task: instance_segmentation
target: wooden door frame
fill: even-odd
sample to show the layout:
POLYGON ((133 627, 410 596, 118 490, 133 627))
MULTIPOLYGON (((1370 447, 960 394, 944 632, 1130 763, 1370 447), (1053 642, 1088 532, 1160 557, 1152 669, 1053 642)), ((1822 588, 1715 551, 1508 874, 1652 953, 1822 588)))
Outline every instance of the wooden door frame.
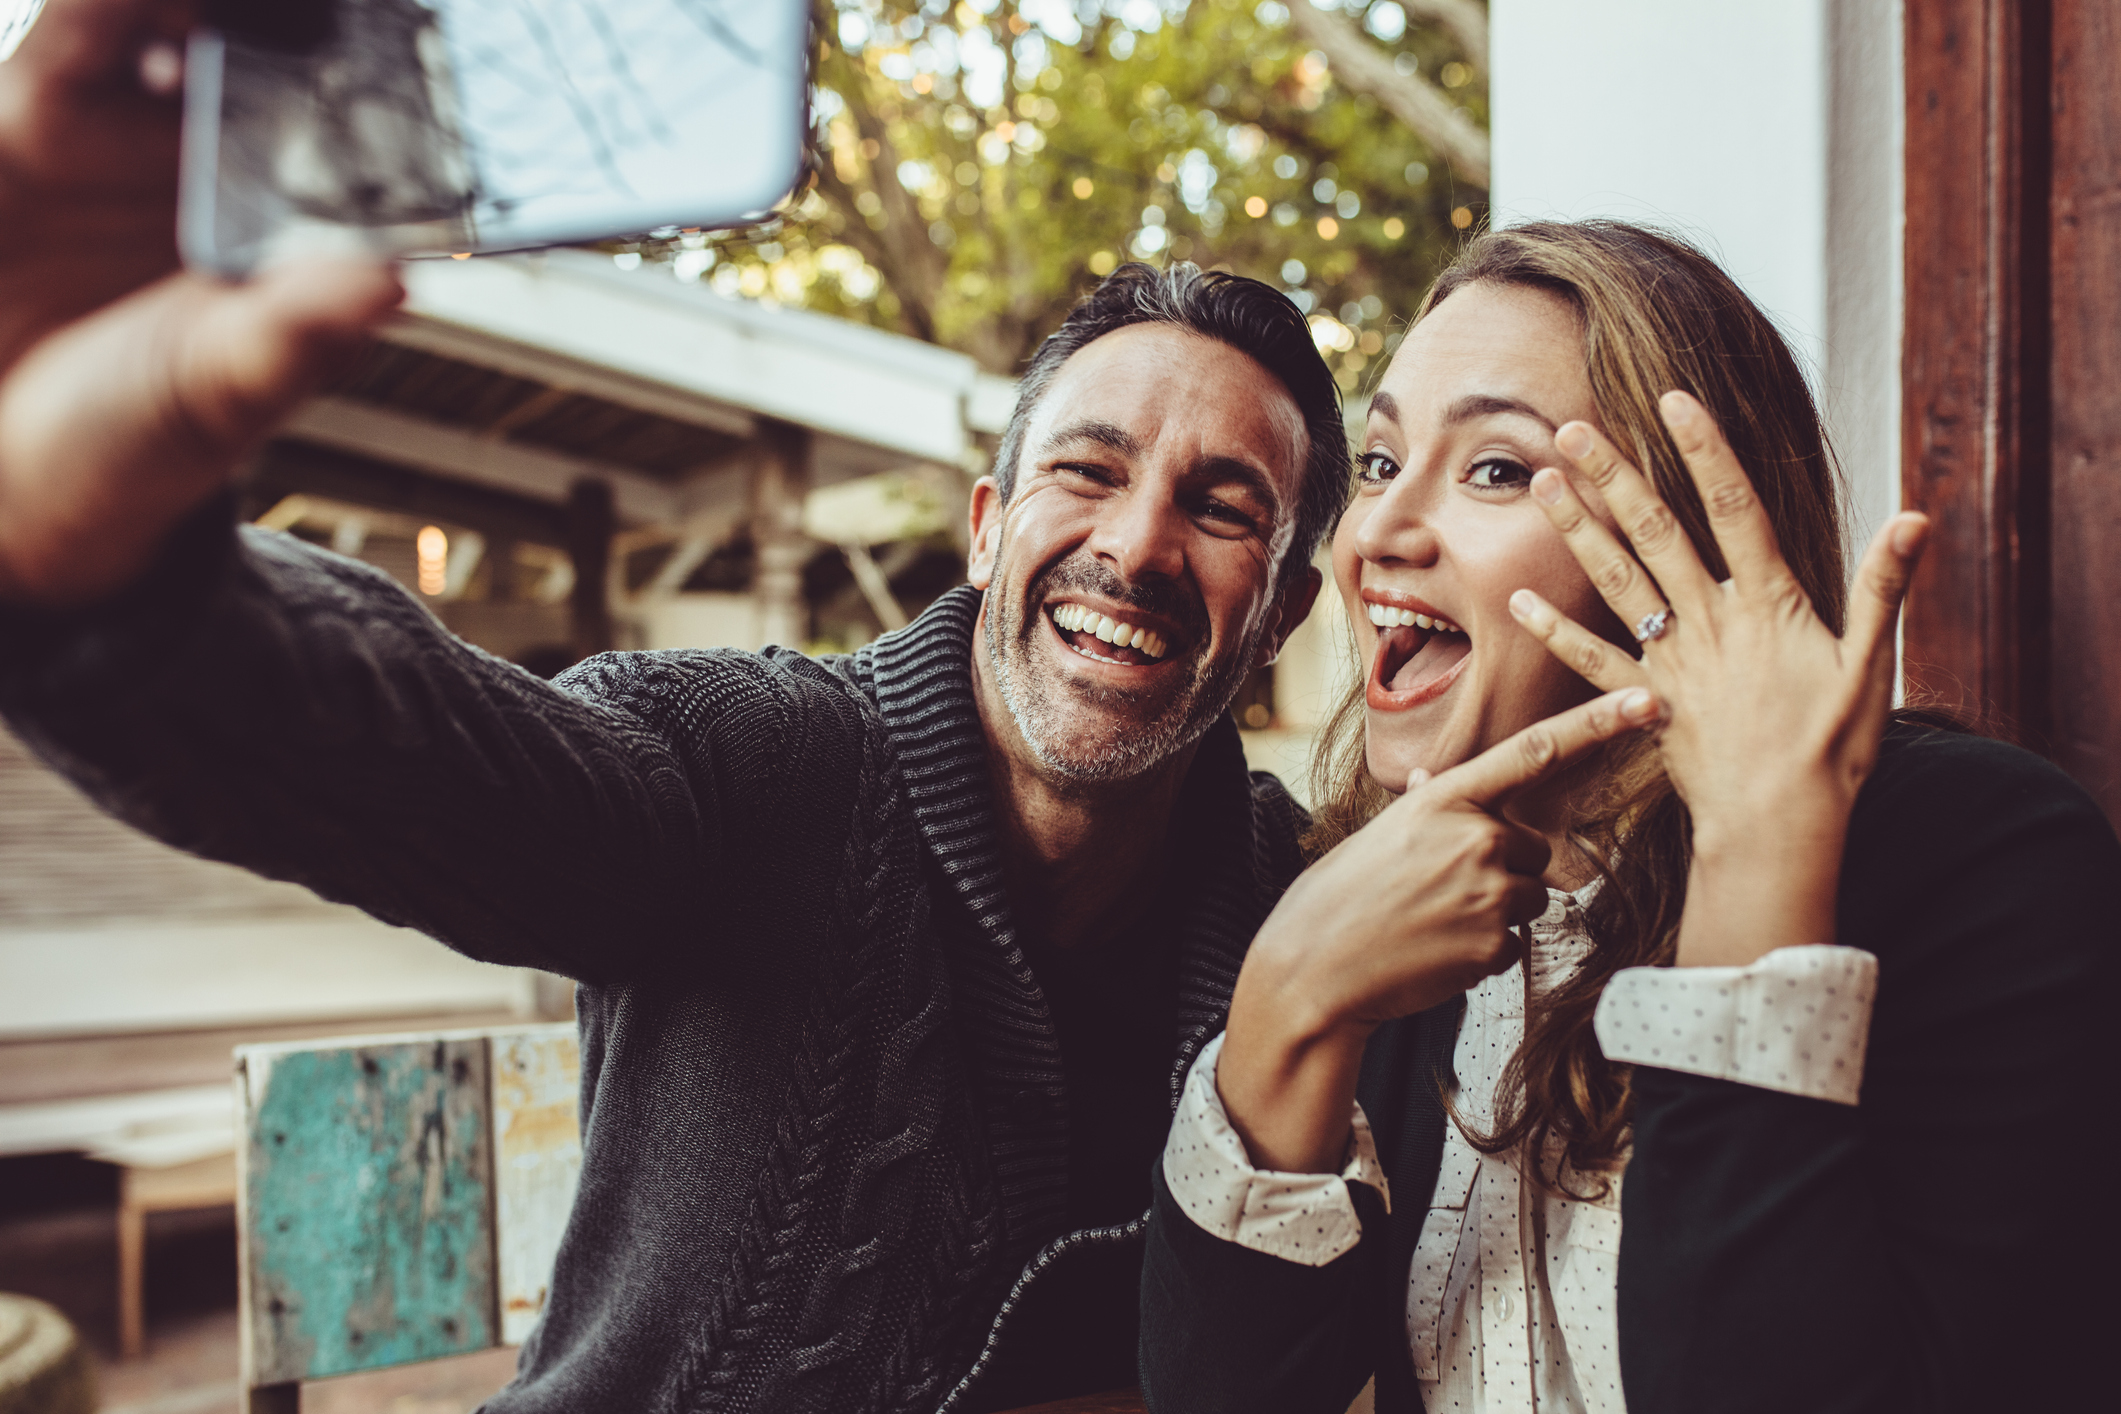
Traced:
POLYGON ((2047 373, 2051 346, 2048 214, 2051 127, 2046 89, 2050 21, 2048 0, 1924 0, 1904 6, 1906 104, 1902 471, 1903 503, 1933 517, 1932 540, 1906 606, 1904 656, 1910 699, 1944 706, 2039 749, 2049 730, 2047 373))
POLYGON ((2121 19, 2108 0, 1925 0, 1905 5, 1906 181, 1903 359, 1903 501, 1933 515, 1936 535, 1909 599, 1904 653, 1911 696, 1947 706, 2056 760, 2121 823, 2121 406, 2114 401, 2121 382, 2121 79, 2103 59, 2121 45, 2121 19))

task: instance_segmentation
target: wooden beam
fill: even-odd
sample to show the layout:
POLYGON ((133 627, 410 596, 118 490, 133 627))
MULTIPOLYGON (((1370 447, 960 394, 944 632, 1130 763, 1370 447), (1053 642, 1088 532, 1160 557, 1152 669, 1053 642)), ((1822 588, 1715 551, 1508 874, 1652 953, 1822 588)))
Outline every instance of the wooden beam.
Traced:
POLYGON ((413 262, 406 272, 412 312, 502 346, 538 347, 581 368, 600 369, 699 403, 738 409, 921 458, 955 464, 969 444, 965 409, 979 369, 969 356, 810 311, 764 308, 680 283, 657 271, 619 272, 607 257, 584 251, 554 250, 535 257, 505 257, 462 262, 413 262))
POLYGON ((582 479, 571 488, 568 506, 568 552, 576 571, 570 597, 572 647, 579 658, 610 650, 614 645, 614 628, 610 600, 612 541, 616 526, 613 491, 609 485, 596 479, 582 479))
POLYGON ((760 436, 762 451, 753 471, 752 536, 756 552, 753 593, 760 618, 760 642, 802 649, 809 639, 808 606, 803 592, 802 571, 815 545, 802 531, 802 505, 808 489, 812 439, 806 427, 762 420, 760 436))
POLYGON ((561 394, 578 393, 731 436, 750 438, 754 421, 746 412, 561 355, 537 346, 497 337, 465 326, 422 315, 416 311, 398 317, 382 336, 388 342, 542 383, 561 394))
POLYGON ((1905 624, 1905 663, 1911 698, 1935 700, 2039 745, 2048 730, 2047 617, 2049 492, 2047 372, 2050 354, 2048 263, 2048 4, 2041 0, 1928 0, 1905 6, 1906 118, 1906 212, 1902 475, 1905 504, 1929 512, 1936 526, 1930 548, 1910 593, 1905 624))
POLYGON ((841 549, 859 588, 886 632, 905 627, 909 620, 890 587, 888 577, 878 565, 867 547, 859 544, 846 544, 841 549))
POLYGON ((305 404, 282 430, 284 435, 369 457, 401 463, 467 483, 564 504, 575 483, 587 476, 607 483, 614 493, 618 515, 630 521, 659 522, 677 519, 677 499, 672 487, 630 468, 490 438, 475 430, 452 427, 400 412, 342 398, 322 397, 305 404))
POLYGON ((2051 435, 2052 670, 2051 744, 2056 760, 2098 796, 2110 819, 2121 824, 2121 81, 2113 61, 2121 54, 2121 10, 2109 0, 2054 0, 2052 40, 2052 266, 2056 274, 2052 316, 2051 435))
POLYGON ((253 515, 293 493, 319 496, 429 520, 440 520, 478 529, 491 539, 565 545, 566 525, 563 503, 432 475, 407 464, 285 438, 267 445, 258 457, 244 490, 253 515))
POLYGON ((526 398, 479 429, 480 435, 490 440, 504 440, 515 430, 544 416, 577 394, 575 390, 562 387, 548 387, 526 398))

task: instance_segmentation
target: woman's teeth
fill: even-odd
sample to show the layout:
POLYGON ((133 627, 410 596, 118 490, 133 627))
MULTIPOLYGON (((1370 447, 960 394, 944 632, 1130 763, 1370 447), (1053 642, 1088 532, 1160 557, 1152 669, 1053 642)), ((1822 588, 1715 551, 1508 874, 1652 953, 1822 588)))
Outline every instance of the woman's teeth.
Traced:
POLYGON ((1415 626, 1427 630, 1461 634, 1465 631, 1445 619, 1372 602, 1367 604, 1370 621, 1377 627, 1415 626))
POLYGON ((1052 617, 1058 627, 1067 632, 1089 632, 1103 642, 1124 648, 1130 647, 1152 659, 1161 659, 1169 649, 1166 641, 1159 633, 1114 620, 1075 603, 1063 603, 1053 608, 1052 617))

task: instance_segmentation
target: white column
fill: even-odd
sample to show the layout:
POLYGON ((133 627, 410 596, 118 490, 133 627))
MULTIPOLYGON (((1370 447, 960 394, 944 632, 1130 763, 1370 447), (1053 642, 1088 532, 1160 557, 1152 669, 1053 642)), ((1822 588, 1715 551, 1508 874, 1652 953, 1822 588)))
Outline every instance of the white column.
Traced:
POLYGON ((1850 484, 1852 533, 1858 544, 1899 504, 1901 129, 1900 0, 1491 0, 1494 203, 1497 225, 1542 217, 1612 216, 1658 223, 1699 242, 1777 320, 1811 375, 1850 484))

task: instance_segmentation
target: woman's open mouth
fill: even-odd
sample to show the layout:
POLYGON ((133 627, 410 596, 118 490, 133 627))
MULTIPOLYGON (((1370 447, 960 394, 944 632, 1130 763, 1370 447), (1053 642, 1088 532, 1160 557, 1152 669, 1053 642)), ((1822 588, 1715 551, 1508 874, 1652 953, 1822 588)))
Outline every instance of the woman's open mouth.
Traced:
POLYGON ((1440 696, 1458 678, 1470 656, 1470 640, 1464 631, 1451 623, 1372 603, 1366 605, 1378 633, 1378 644, 1367 685, 1366 698, 1369 707, 1383 711, 1402 711, 1440 696))

